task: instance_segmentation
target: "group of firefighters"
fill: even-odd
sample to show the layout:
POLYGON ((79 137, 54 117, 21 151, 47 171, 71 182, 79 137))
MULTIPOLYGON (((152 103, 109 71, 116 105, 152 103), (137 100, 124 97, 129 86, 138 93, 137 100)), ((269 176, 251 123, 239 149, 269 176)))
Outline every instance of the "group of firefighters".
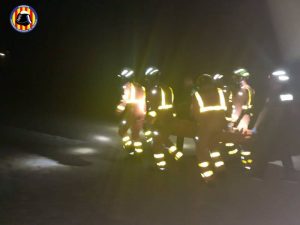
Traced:
MULTIPOLYGON (((118 76, 123 81, 123 93, 120 102, 117 107, 117 112, 121 114, 122 118, 119 129, 119 134, 122 138, 123 149, 131 156, 141 155, 144 151, 145 146, 149 146, 153 155, 155 166, 159 171, 165 171, 167 167, 167 152, 177 161, 183 157, 183 137, 194 138, 196 150, 197 164, 202 178, 207 182, 213 179, 215 174, 225 169, 225 157, 237 155, 246 171, 251 170, 254 163, 251 144, 247 144, 253 135, 258 132, 264 135, 266 124, 266 116, 278 102, 286 104, 293 100, 293 94, 285 92, 285 87, 290 78, 288 74, 282 70, 275 71, 269 77, 274 87, 273 91, 278 98, 267 98, 264 109, 258 115, 254 127, 249 129, 250 122, 253 117, 253 99, 255 92, 248 82, 250 74, 246 69, 242 68, 235 70, 229 81, 225 82, 224 76, 220 74, 212 76, 208 74, 201 74, 193 81, 188 94, 187 104, 175 107, 173 88, 161 82, 161 71, 155 67, 149 67, 141 77, 136 76, 134 70, 127 68, 123 69, 118 76), (177 145, 170 140, 171 135, 177 136, 177 145)), ((263 150, 257 168, 257 176, 263 175, 268 159, 268 150, 263 150)), ((289 162, 290 156, 288 160, 283 160, 287 168, 292 170, 293 165, 289 162)), ((260 144, 266 149, 270 146, 260 144)), ((269 136, 270 142, 272 137, 269 136)))

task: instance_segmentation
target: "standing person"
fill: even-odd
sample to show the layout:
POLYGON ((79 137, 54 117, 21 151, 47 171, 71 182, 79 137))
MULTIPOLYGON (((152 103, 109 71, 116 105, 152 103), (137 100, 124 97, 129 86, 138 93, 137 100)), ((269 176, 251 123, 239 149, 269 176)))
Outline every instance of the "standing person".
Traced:
MULTIPOLYGON (((255 92, 253 88, 249 85, 248 81, 250 74, 246 69, 242 68, 234 71, 233 79, 232 96, 232 114, 231 119, 232 129, 243 133, 247 132, 251 119, 253 115, 253 99, 255 92)), ((250 170, 252 167, 253 160, 251 151, 247 147, 239 145, 232 143, 226 143, 227 150, 229 155, 232 153, 237 153, 240 148, 241 160, 242 164, 245 169, 250 170)))
POLYGON ((253 129, 254 133, 257 133, 256 143, 257 147, 255 166, 253 173, 255 177, 263 178, 265 172, 270 158, 276 153, 278 153, 283 163, 284 173, 283 179, 294 180, 294 174, 295 170, 292 162, 289 136, 286 132, 291 129, 293 125, 290 117, 292 110, 294 97, 290 90, 289 83, 290 77, 284 70, 279 70, 272 73, 269 77, 269 93, 264 106, 258 117, 253 129))
POLYGON ((145 116, 146 111, 145 92, 145 88, 135 81, 134 71, 129 68, 124 68, 118 76, 124 81, 123 90, 123 94, 121 98, 120 102, 117 107, 117 113, 122 114, 123 118, 120 124, 119 129, 119 134, 122 138, 123 144, 123 148, 131 155, 139 154, 143 152, 142 141, 141 143, 140 133, 143 127, 145 116), (130 133, 127 132, 130 130, 130 133))
POLYGON ((221 154, 218 148, 218 136, 222 131, 226 124, 225 115, 227 109, 225 97, 222 89, 216 87, 210 75, 205 74, 199 76, 196 81, 196 90, 192 98, 192 103, 191 107, 192 111, 192 115, 197 124, 197 129, 195 139, 196 148, 196 152, 198 164, 202 178, 206 181, 213 179, 214 172, 220 170, 224 168, 224 162, 221 157, 221 154))
POLYGON ((169 86, 163 84, 160 80, 160 70, 154 67, 149 67, 145 72, 145 76, 146 96, 147 107, 146 126, 150 127, 145 133, 146 136, 152 135, 153 141, 153 146, 154 158, 156 162, 157 168, 162 171, 166 169, 167 162, 165 156, 165 148, 177 161, 183 156, 182 152, 177 150, 177 147, 173 144, 169 138, 168 124, 172 122, 170 121, 175 117, 173 105, 174 101, 174 96, 173 89, 169 86))

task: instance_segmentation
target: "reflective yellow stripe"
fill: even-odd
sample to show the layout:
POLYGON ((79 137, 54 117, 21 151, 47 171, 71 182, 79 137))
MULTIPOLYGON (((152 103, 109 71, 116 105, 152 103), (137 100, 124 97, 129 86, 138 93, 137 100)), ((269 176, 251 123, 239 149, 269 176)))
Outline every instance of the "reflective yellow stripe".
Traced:
POLYGON ((173 108, 173 106, 174 96, 173 91, 171 87, 169 87, 169 88, 171 92, 171 102, 172 100, 171 104, 167 104, 166 101, 166 95, 163 89, 162 87, 161 89, 161 105, 157 108, 160 110, 168 109, 173 108))
POLYGON ((143 149, 141 148, 135 148, 135 152, 138 153, 142 153, 143 151, 143 149))
POLYGON ((172 88, 170 86, 169 88, 171 92, 171 99, 173 105, 174 99, 174 93, 172 88))
POLYGON ((211 158, 215 158, 220 157, 220 152, 214 152, 210 153, 211 158))
POLYGON ((246 156, 247 156, 251 155, 251 152, 247 151, 243 151, 242 150, 241 155, 246 156))
POLYGON ((226 143, 225 146, 228 147, 233 147, 234 145, 234 143, 226 143))
POLYGON ((156 117, 157 115, 158 114, 154 111, 151 111, 147 114, 152 117, 156 117))
POLYGON ((125 110, 125 107, 122 105, 118 105, 117 108, 118 110, 123 111, 125 110))
POLYGON ((154 158, 156 159, 160 159, 164 158, 164 154, 162 153, 158 153, 160 154, 154 154, 154 158))
POLYGON ((175 160, 179 160, 183 155, 183 153, 181 152, 177 152, 175 156, 175 160))
POLYGON ((126 142, 130 140, 130 137, 128 136, 126 136, 121 139, 123 140, 121 141, 126 142))
POLYGON ((148 130, 148 131, 145 132, 146 137, 147 136, 149 136, 153 133, 152 132, 148 130))
POLYGON ((252 91, 249 87, 245 86, 246 87, 242 87, 245 88, 247 90, 248 94, 248 100, 247 105, 243 105, 242 108, 243 109, 245 110, 253 108, 252 107, 252 91))
POLYGON ((212 176, 214 174, 213 171, 209 170, 210 171, 207 171, 203 173, 201 173, 201 175, 203 178, 207 178, 212 176))
POLYGON ((158 161, 157 166, 162 167, 166 166, 166 161, 162 161, 160 162, 159 163, 158 161))
POLYGON ((134 142, 134 147, 138 147, 142 146, 142 142, 134 142))
POLYGON ((132 141, 127 141, 125 144, 125 146, 129 146, 132 145, 132 141))
POLYGON ((201 162, 203 163, 199 163, 198 166, 202 168, 207 168, 209 166, 209 162, 201 162))
POLYGON ((250 164, 254 163, 253 162, 253 161, 254 160, 250 159, 246 161, 250 164))
POLYGON ((234 149, 234 150, 228 152, 229 155, 233 155, 238 153, 238 149, 234 149))
POLYGON ((150 142, 153 141, 153 138, 150 138, 145 141, 148 143, 150 142))
POLYGON ((210 111, 218 111, 222 110, 226 111, 227 109, 224 93, 223 93, 222 89, 218 88, 218 92, 220 101, 220 105, 212 106, 205 106, 202 98, 198 92, 195 92, 195 95, 199 105, 200 111, 200 113, 202 113, 210 111))
POLYGON ((219 161, 215 163, 215 167, 220 168, 218 167, 224 166, 224 162, 223 161, 219 161))
POLYGON ((171 146, 169 149, 169 153, 171 154, 177 151, 177 147, 175 146, 171 146))

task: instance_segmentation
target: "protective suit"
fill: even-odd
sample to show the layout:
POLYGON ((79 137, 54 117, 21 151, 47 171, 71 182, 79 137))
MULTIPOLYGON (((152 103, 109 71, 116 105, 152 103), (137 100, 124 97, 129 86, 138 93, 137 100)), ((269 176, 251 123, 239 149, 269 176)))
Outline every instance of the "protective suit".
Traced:
POLYGON ((197 124, 196 135, 194 138, 196 146, 196 152, 197 156, 198 164, 202 178, 206 181, 208 181, 212 179, 215 172, 224 168, 224 161, 222 160, 221 153, 219 148, 218 137, 226 124, 225 115, 227 109, 225 97, 222 89, 216 87, 213 82, 211 76, 205 74, 200 76, 199 76, 196 82, 197 88, 192 98, 192 103, 191 107, 192 111, 192 116, 197 124))
POLYGON ((143 148, 140 133, 142 129, 145 118, 146 110, 146 103, 145 88, 138 83, 134 81, 133 76, 133 70, 129 69, 124 69, 119 76, 127 81, 123 86, 123 93, 120 102, 117 107, 117 112, 122 114, 123 119, 122 120, 119 127, 119 135, 122 137, 123 147, 130 155, 139 154, 143 152, 143 148))
POLYGON ((159 77, 160 73, 158 69, 154 67, 151 67, 146 70, 145 77, 146 86, 147 92, 146 91, 147 101, 147 114, 145 135, 148 142, 153 141, 153 154, 157 168, 162 171, 166 169, 167 163, 165 155, 166 149, 170 155, 176 159, 174 160, 178 160, 183 156, 182 152, 177 150, 177 147, 173 144, 169 138, 168 124, 172 122, 172 120, 175 116, 174 109, 174 95, 173 90, 171 87, 161 84, 159 77))

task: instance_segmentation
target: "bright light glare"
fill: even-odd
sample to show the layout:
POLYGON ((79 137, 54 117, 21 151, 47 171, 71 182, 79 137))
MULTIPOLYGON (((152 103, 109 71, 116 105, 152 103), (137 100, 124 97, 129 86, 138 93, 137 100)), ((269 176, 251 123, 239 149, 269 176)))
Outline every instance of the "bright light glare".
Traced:
POLYGON ((223 77, 223 75, 219 74, 215 74, 217 75, 214 75, 213 79, 216 80, 224 78, 223 77))
POLYGON ((91 154, 96 152, 95 149, 89 148, 77 148, 73 150, 72 149, 72 153, 79 154, 91 154))
POLYGON ((280 100, 283 101, 293 101, 293 95, 291 94, 283 94, 281 95, 280 96, 280 100))
POLYGON ((286 75, 286 72, 283 70, 279 70, 275 71, 271 74, 274 76, 279 76, 286 75))
POLYGON ((129 72, 126 68, 125 70, 122 71, 121 75, 123 75, 123 76, 129 72))
POLYGON ((145 73, 147 75, 154 69, 151 67, 147 69, 145 73))
POLYGON ((111 142, 111 138, 110 138, 106 136, 98 135, 94 137, 94 139, 99 141, 102 142, 111 142))
POLYGON ((151 75, 159 71, 160 70, 156 69, 154 70, 149 74, 151 75))
POLYGON ((281 81, 288 81, 290 79, 289 76, 285 75, 281 75, 277 78, 281 81))
POLYGON ((2 57, 5 57, 7 55, 3 53, 0 53, 1 58, 2 57))
POLYGON ((61 167, 60 168, 66 167, 62 165, 58 163, 58 162, 48 158, 39 156, 26 156, 28 157, 24 157, 17 159, 16 159, 14 163, 16 168, 25 169, 44 169, 57 168, 61 167))
POLYGON ((131 71, 129 72, 124 76, 126 77, 130 77, 132 74, 133 76, 133 73, 135 72, 131 71))

